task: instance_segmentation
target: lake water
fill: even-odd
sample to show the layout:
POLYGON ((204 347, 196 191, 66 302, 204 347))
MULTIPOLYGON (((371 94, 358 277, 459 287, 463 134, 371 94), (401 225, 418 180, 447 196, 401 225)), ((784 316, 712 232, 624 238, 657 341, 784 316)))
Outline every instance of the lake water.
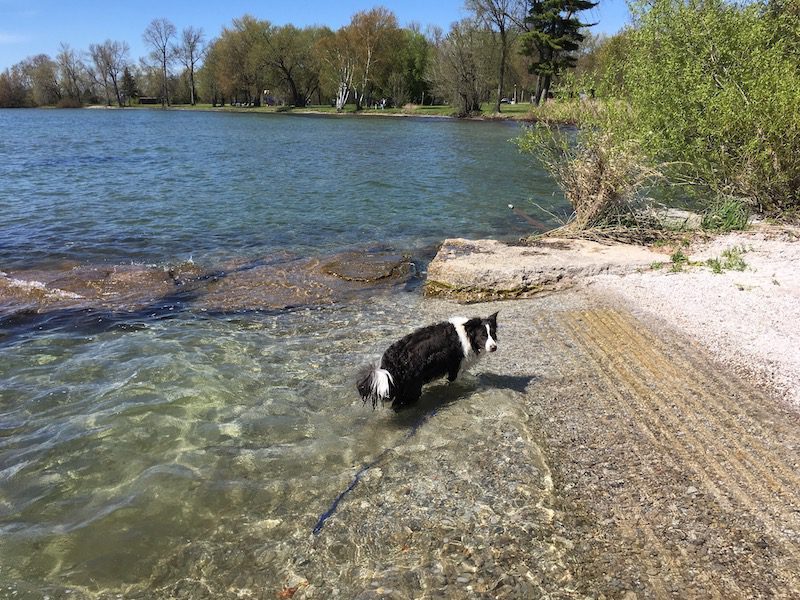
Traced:
MULTIPOLYGON (((190 295, 169 299, 133 297, 139 278, 113 303, 108 298, 108 272, 166 272, 176 264, 190 274, 178 283, 214 280, 240 266, 258 264, 268 275, 279 256, 281 278, 292 277, 294 265, 303 273, 335 254, 388 252, 406 255, 422 273, 436 243, 446 237, 496 237, 512 241, 532 229, 506 208, 511 201, 547 224, 556 225, 528 200, 559 213, 565 206, 550 181, 507 141, 519 133, 516 125, 438 120, 316 117, 159 111, 0 111, 0 319, 0 595, 29 598, 111 594, 146 598, 166 593, 185 571, 223 578, 226 556, 250 556, 254 542, 272 548, 267 558, 236 562, 237 577, 262 573, 262 580, 280 586, 287 554, 280 551, 288 540, 308 535, 361 468, 410 437, 430 413, 402 417, 362 407, 352 382, 358 367, 376 358, 389 342, 428 319, 441 318, 438 303, 421 298, 417 276, 307 302, 273 303, 260 311, 252 282, 218 290, 213 311, 190 295), (73 289, 52 300, 45 288, 73 289)), ((453 408, 453 422, 470 417, 453 408)))

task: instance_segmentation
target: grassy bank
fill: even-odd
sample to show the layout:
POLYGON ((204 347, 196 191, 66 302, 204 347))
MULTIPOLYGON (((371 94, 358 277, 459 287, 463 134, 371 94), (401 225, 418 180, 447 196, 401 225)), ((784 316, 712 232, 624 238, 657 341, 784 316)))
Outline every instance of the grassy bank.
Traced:
MULTIPOLYGON (((426 106, 420 105, 410 105, 381 109, 367 107, 358 112, 353 105, 348 105, 342 112, 337 112, 335 108, 329 105, 311 105, 304 107, 278 106, 240 107, 228 105, 215 107, 210 104, 184 105, 174 104, 169 108, 175 110, 198 110, 226 112, 308 114, 379 116, 399 116, 447 118, 455 116, 455 109, 447 105, 426 106)), ((480 114, 474 115, 473 119, 490 120, 546 121, 572 124, 579 121, 579 116, 584 109, 580 101, 552 101, 538 107, 529 103, 503 104, 500 113, 493 112, 493 103, 484 103, 480 114)), ((161 109, 158 105, 139 105, 131 107, 138 109, 161 109)))

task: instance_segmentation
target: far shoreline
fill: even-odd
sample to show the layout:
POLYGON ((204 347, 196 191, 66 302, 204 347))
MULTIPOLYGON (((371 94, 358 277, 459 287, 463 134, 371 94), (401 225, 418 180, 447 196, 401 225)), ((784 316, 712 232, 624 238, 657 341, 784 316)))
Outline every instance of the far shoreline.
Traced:
MULTIPOLYGON (((163 107, 159 105, 110 106, 94 104, 75 108, 94 110, 119 110, 123 109, 144 110, 217 112, 227 113, 293 115, 334 117, 383 118, 412 118, 480 122, 516 122, 529 124, 545 120, 552 123, 575 126, 577 122, 576 113, 581 110, 577 100, 573 102, 550 102, 547 106, 559 106, 564 108, 560 115, 551 114, 551 110, 528 103, 504 104, 510 111, 497 113, 486 110, 480 113, 467 116, 458 116, 450 106, 441 105, 431 106, 417 106, 412 109, 395 108, 379 109, 367 108, 357 111, 351 109, 339 111, 318 105, 303 108, 280 106, 276 107, 254 106, 245 107, 237 106, 213 106, 208 104, 190 105, 182 104, 163 107)), ((52 106, 39 108, 58 109, 52 106)))

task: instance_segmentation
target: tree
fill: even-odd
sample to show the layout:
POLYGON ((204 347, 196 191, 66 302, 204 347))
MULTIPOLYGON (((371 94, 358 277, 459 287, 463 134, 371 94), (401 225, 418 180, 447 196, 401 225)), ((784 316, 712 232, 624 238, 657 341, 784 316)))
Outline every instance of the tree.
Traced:
POLYGON ((267 77, 266 41, 272 27, 269 22, 256 19, 248 14, 234 20, 231 27, 224 28, 220 36, 214 43, 206 60, 212 60, 216 85, 222 95, 228 96, 231 102, 257 103, 261 92, 268 82, 267 77))
POLYGON ((131 100, 139 96, 136 80, 131 72, 129 67, 125 66, 122 77, 121 89, 124 97, 129 105, 131 100))
POLYGON ((262 52, 264 65, 273 84, 285 86, 290 103, 295 106, 305 106, 320 84, 320 60, 316 52, 318 40, 324 35, 323 30, 315 27, 300 29, 290 25, 279 27, 270 27, 263 37, 264 46, 262 52))
POLYGON ((473 20, 465 19, 452 25, 449 33, 438 45, 436 57, 431 70, 432 81, 435 90, 439 95, 448 99, 456 107, 458 115, 463 116, 480 112, 480 104, 488 88, 488 78, 486 57, 490 55, 486 48, 490 43, 486 33, 479 30, 473 20))
POLYGON ((7 108, 17 108, 31 105, 30 94, 30 83, 28 77, 24 74, 21 62, 0 73, 0 107, 7 108))
POLYGON ((523 22, 527 30, 522 36, 522 53, 531 58, 530 70, 538 76, 534 101, 537 105, 547 98, 553 78, 567 69, 575 66, 577 58, 573 53, 578 50, 585 35, 580 31, 591 25, 581 22, 577 16, 579 12, 593 8, 597 3, 590 0, 531 0, 529 11, 523 22))
POLYGON ((91 44, 89 51, 94 64, 98 80, 104 87, 107 105, 111 104, 110 90, 112 90, 120 108, 124 105, 120 88, 120 78, 127 63, 127 57, 129 50, 128 43, 107 40, 102 44, 91 44))
POLYGON ((56 58, 58 69, 60 86, 67 98, 76 104, 81 104, 83 96, 89 85, 87 81, 87 69, 77 53, 66 43, 61 43, 59 52, 56 58))
POLYGON ((347 27, 343 27, 336 32, 322 37, 318 46, 321 57, 328 70, 329 75, 336 90, 335 105, 337 111, 342 111, 347 103, 352 88, 355 75, 357 58, 350 40, 351 30, 347 27))
POLYGON ((215 39, 210 42, 206 47, 202 66, 198 73, 198 83, 201 90, 201 95, 206 98, 211 100, 212 106, 216 106, 220 103, 224 105, 225 97, 222 87, 222 58, 221 54, 222 48, 220 43, 215 39))
POLYGON ((504 82, 507 66, 507 60, 510 43, 509 37, 517 21, 512 11, 517 10, 520 4, 517 0, 466 0, 466 8, 475 14, 476 19, 498 35, 500 39, 500 55, 498 63, 498 80, 497 95, 495 101, 495 112, 499 113, 501 109, 501 100, 504 89, 504 82))
POLYGON ((356 110, 362 108, 369 94, 374 71, 381 63, 387 60, 392 50, 397 47, 399 31, 395 15, 383 7, 378 7, 370 10, 356 13, 348 26, 349 32, 348 36, 356 54, 356 110))
POLYGON ((169 105, 169 93, 168 89, 169 67, 175 57, 172 51, 172 41, 176 34, 176 28, 169 20, 162 18, 152 20, 143 33, 143 41, 151 48, 150 57, 160 66, 161 76, 161 98, 162 106, 169 105))
POLYGON ((400 31, 400 35, 396 46, 393 50, 390 57, 379 71, 375 81, 382 94, 392 99, 396 105, 402 105, 409 102, 422 103, 426 94, 430 99, 430 85, 426 77, 432 55, 432 45, 419 30, 418 26, 413 25, 400 31))
POLYGON ((204 46, 204 35, 202 29, 196 29, 192 27, 188 27, 182 30, 181 45, 173 47, 172 52, 185 68, 189 76, 190 92, 190 102, 193 107, 196 103, 196 94, 195 75, 196 67, 203 54, 204 46))
POLYGON ((46 54, 40 54, 26 59, 20 63, 23 72, 29 83, 32 103, 37 106, 54 105, 61 99, 62 95, 57 76, 58 65, 46 54))

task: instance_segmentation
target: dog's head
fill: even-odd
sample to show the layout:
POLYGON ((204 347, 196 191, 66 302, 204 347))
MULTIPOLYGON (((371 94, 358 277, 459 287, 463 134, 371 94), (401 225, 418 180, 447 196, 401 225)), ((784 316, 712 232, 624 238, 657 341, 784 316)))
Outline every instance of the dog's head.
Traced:
POLYGON ((493 352, 497 350, 497 312, 484 319, 478 318, 471 319, 465 324, 465 328, 469 337, 474 352, 479 355, 484 352, 493 352))

